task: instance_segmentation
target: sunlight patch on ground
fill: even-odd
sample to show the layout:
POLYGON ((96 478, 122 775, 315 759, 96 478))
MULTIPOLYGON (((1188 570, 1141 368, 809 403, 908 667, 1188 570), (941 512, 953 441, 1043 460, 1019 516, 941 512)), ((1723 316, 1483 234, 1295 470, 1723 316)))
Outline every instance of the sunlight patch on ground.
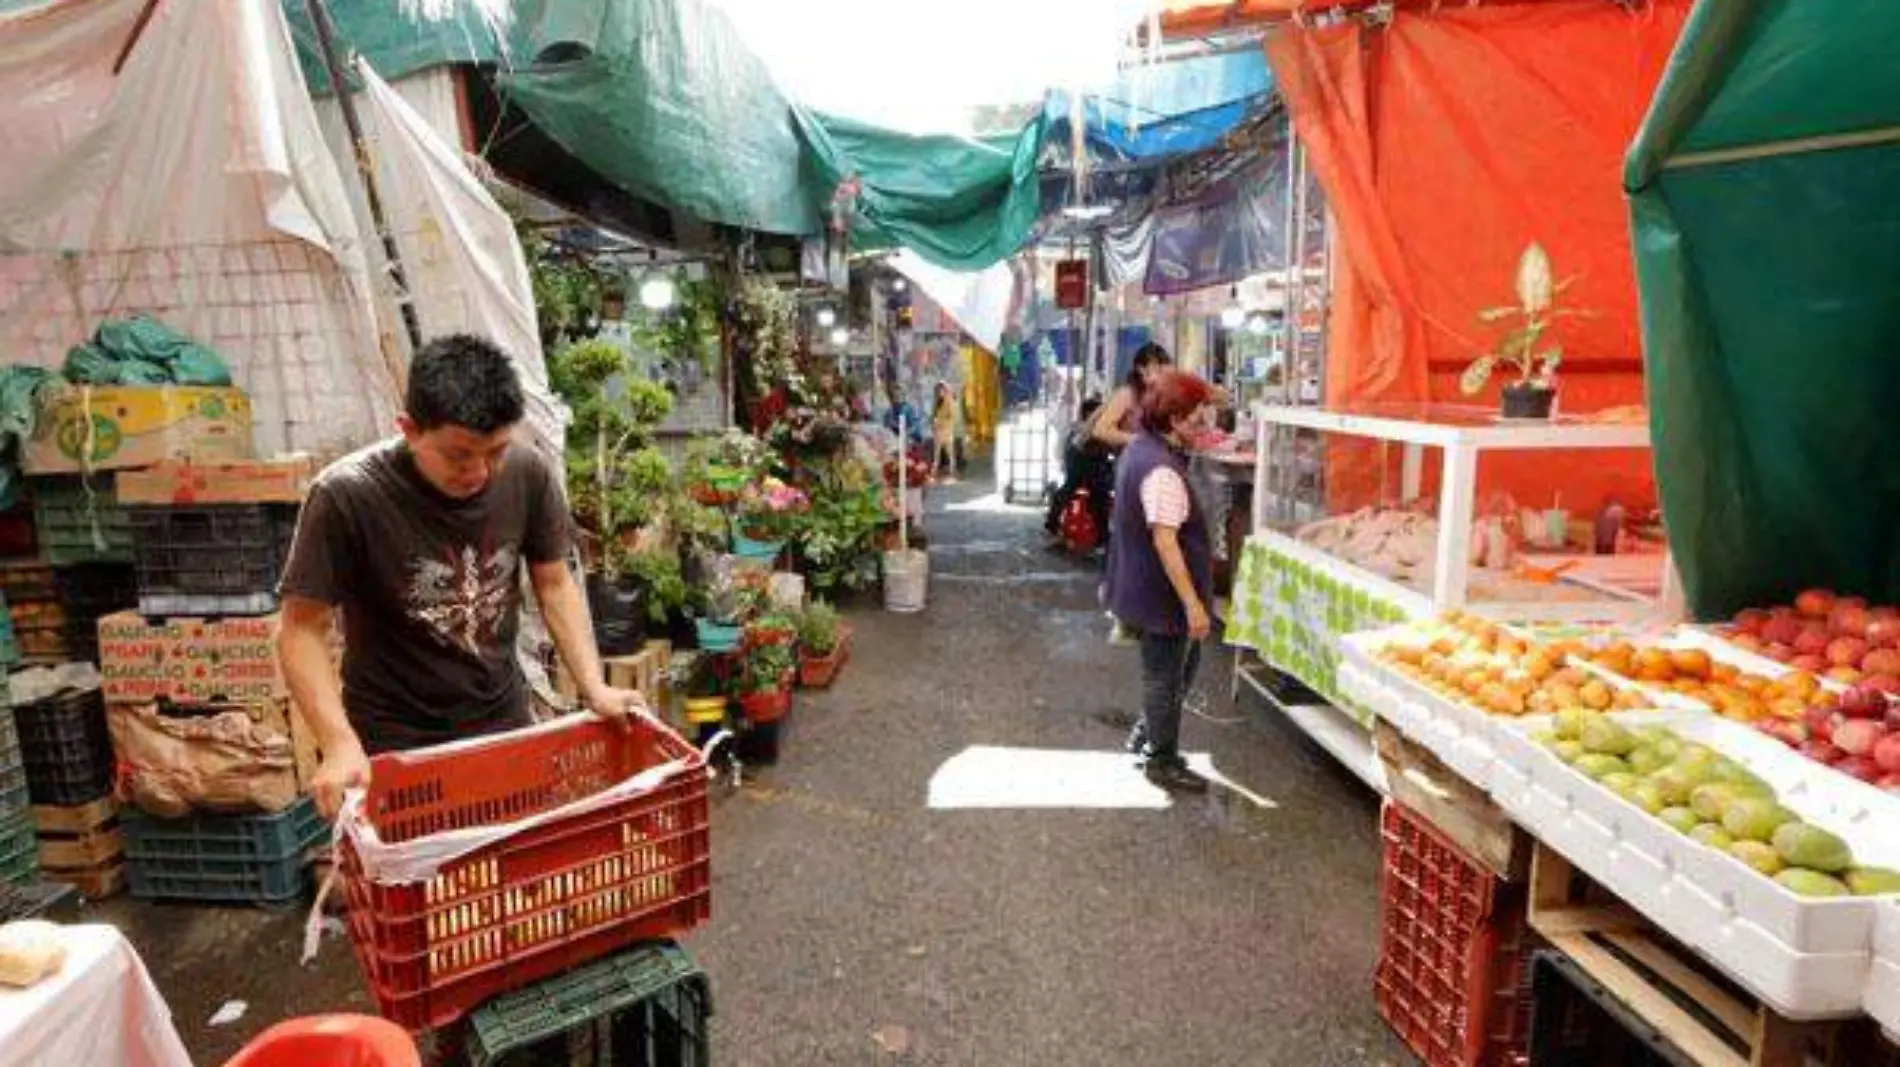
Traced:
MULTIPOLYGON (((929 781, 926 803, 931 810, 990 809, 1091 809, 1162 810, 1171 807, 1173 795, 1149 782, 1134 766, 1132 758, 1124 752, 971 746, 943 763, 929 781)), ((1215 768, 1209 753, 1187 753, 1187 762, 1218 789, 1224 788, 1259 808, 1276 808, 1275 802, 1231 781, 1215 768)))
POLYGON ((1013 514, 1037 514, 1044 510, 1042 505, 1012 504, 1006 502, 999 491, 959 503, 946 505, 942 510, 948 513, 990 513, 1013 514))

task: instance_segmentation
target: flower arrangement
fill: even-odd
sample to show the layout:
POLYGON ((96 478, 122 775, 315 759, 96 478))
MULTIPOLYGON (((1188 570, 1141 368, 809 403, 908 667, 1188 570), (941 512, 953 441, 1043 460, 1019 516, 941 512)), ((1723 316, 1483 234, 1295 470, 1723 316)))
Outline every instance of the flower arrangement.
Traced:
POLYGON ((774 477, 768 477, 756 485, 746 487, 739 496, 739 515, 740 527, 745 536, 756 541, 781 544, 793 531, 797 517, 809 510, 811 501, 804 492, 774 477))

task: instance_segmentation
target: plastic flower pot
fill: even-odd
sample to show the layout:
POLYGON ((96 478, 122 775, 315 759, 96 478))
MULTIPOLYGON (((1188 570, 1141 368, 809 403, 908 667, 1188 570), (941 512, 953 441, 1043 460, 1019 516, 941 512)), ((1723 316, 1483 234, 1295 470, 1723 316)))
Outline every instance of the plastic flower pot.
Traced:
POLYGON ((783 549, 783 542, 756 540, 736 531, 733 535, 733 554, 745 559, 756 560, 771 560, 776 558, 783 549))
POLYGON ((694 726, 723 724, 728 706, 728 699, 722 695, 717 696, 688 698, 684 702, 684 715, 687 723, 694 726))
POLYGON ((1501 405, 1502 417, 1509 419, 1549 419, 1552 413, 1556 391, 1551 387, 1522 382, 1505 385, 1502 391, 1501 405))
POLYGON ((791 705, 791 692, 784 687, 765 690, 756 690, 742 694, 738 699, 746 721, 755 725, 768 725, 778 722, 789 713, 791 705))
POLYGON ((800 684, 807 688, 827 688, 833 681, 837 671, 844 661, 844 650, 841 644, 836 646, 828 653, 821 656, 806 654, 800 655, 799 676, 800 684))
POLYGON ((740 469, 714 465, 709 465, 706 470, 706 476, 709 486, 722 493, 735 493, 743 489, 746 482, 746 473, 740 469))
POLYGON ((722 624, 699 618, 694 624, 699 648, 703 651, 714 653, 730 652, 738 647, 742 633, 742 626, 735 624, 722 624))

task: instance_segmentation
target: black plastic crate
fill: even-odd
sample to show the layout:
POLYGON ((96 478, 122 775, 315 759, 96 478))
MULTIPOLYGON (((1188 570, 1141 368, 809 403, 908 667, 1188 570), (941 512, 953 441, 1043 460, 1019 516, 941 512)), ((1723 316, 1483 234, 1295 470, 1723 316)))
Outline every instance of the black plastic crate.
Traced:
POLYGON ((96 689, 85 691, 70 690, 12 709, 32 803, 67 806, 88 803, 111 791, 114 764, 101 691, 96 689))
POLYGON ((133 533, 129 515, 117 502, 111 475, 94 475, 88 478, 63 476, 34 479, 32 491, 36 533, 43 558, 55 567, 91 563, 129 563, 133 561, 133 533))
POLYGON ((38 839, 30 809, 0 817, 0 882, 16 885, 36 881, 38 877, 38 839))
POLYGON ((52 565, 38 559, 0 563, 0 592, 9 604, 58 599, 61 594, 52 565))
POLYGON ((241 504, 197 507, 142 506, 129 509, 136 536, 135 554, 140 612, 149 616, 267 614, 276 609, 275 589, 295 533, 297 506, 280 504, 241 504))
POLYGON ((467 1049, 469 1067, 705 1067, 709 1062, 708 1022, 713 1012, 709 981, 692 959, 673 942, 653 942, 573 969, 488 1001, 469 1018, 467 1049))
POLYGON ((1641 1018, 1561 952, 1545 950, 1532 955, 1532 1017, 1528 1060, 1530 1067, 1595 1067, 1602 1064, 1617 1064, 1626 1067, 1694 1067, 1696 1061, 1641 1018))
POLYGON ((161 819, 128 810, 120 816, 131 895, 143 899, 170 899, 225 903, 281 903, 302 897, 311 887, 306 853, 329 840, 329 829, 309 798, 302 798, 285 811, 271 815, 223 816, 195 816, 182 819, 161 819))

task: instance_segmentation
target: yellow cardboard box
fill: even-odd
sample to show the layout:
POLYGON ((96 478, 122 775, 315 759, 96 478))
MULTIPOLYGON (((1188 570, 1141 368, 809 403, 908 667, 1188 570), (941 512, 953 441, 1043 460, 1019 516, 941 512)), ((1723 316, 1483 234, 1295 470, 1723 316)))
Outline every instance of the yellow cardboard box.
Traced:
POLYGON ((251 404, 242 389, 186 386, 73 386, 60 393, 39 411, 34 433, 23 445, 22 467, 30 475, 135 469, 169 460, 230 461, 253 459, 251 404))

